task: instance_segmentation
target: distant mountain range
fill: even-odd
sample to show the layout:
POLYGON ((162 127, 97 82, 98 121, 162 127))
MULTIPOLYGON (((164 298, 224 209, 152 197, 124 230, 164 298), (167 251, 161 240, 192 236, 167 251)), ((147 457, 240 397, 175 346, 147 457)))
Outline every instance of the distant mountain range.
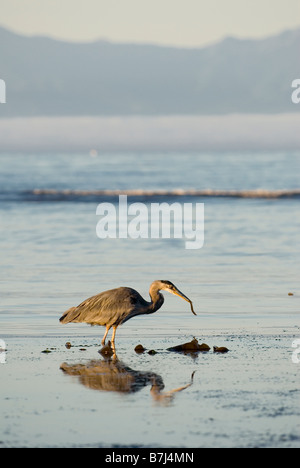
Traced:
POLYGON ((139 44, 118 44, 105 41, 98 41, 91 43, 71 43, 43 37, 29 37, 16 34, 0 27, 0 78, 6 81, 6 104, 0 106, 0 117, 23 116, 59 116, 168 115, 198 115, 236 113, 278 113, 299 111, 299 107, 291 103, 291 83, 296 78, 300 78, 300 29, 284 32, 276 36, 260 40, 243 40, 228 38, 207 47, 191 49, 139 44))

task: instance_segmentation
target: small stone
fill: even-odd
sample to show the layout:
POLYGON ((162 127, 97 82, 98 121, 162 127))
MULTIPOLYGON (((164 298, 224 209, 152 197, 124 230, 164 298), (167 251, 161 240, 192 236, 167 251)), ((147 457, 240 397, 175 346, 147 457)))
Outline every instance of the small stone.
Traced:
POLYGON ((214 346, 213 349, 215 353, 227 353, 229 350, 225 347, 220 347, 214 346))
POLYGON ((145 348, 142 346, 144 345, 138 344, 134 349, 137 354, 141 354, 145 352, 145 348))

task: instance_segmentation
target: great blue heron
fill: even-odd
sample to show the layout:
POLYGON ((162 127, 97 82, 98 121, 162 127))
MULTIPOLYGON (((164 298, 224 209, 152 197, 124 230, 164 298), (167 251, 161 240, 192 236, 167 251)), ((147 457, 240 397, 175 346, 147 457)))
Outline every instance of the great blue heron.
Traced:
POLYGON ((164 298, 159 290, 165 290, 182 298, 190 303, 193 314, 196 315, 193 309, 192 302, 169 281, 160 280, 152 282, 149 292, 151 298, 151 302, 146 301, 136 290, 126 287, 122 287, 105 291, 86 300, 76 307, 73 307, 67 310, 60 319, 60 322, 64 324, 72 322, 84 322, 93 325, 107 326, 101 344, 104 345, 108 333, 111 327, 113 328, 112 341, 113 345, 115 341, 115 335, 117 327, 137 315, 150 314, 155 312, 164 304, 164 298))

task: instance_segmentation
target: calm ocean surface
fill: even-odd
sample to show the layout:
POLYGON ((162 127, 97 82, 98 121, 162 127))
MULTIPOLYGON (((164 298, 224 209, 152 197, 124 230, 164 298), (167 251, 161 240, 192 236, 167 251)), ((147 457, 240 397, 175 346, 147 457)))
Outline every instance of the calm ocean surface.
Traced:
MULTIPOLYGON (((198 153, 50 154, 0 154, 1 303, 0 312, 4 314, 34 314, 59 316, 65 309, 102 290, 124 285, 134 287, 147 297, 150 283, 156 279, 166 279, 172 281, 193 300, 195 309, 204 316, 285 316, 300 312, 300 304, 298 299, 300 271, 300 194, 300 153, 198 153), (106 194, 104 190, 142 191, 128 197, 128 202, 188 202, 205 204, 205 241, 202 250, 185 250, 185 239, 99 239, 96 235, 96 226, 99 218, 96 214, 97 205, 104 201, 118 204, 117 192, 106 194), (166 193, 158 197, 157 191, 173 192, 181 188, 181 194, 177 196, 166 193), (287 196, 280 197, 281 190, 286 190, 287 196), (261 197, 260 189, 264 190, 265 197, 261 197), (198 192, 191 197, 192 189, 198 192), (229 197, 231 191, 238 191, 229 197), (288 296, 289 291, 296 295, 288 296)), ((169 295, 163 307, 168 318, 172 312, 175 320, 189 313, 185 303, 169 295)))
POLYGON ((300 218, 300 154, 267 153, 221 154, 128 153, 124 154, 70 154, 0 155, 0 244, 1 252, 0 275, 0 339, 5 341, 7 352, 0 354, 1 393, 0 418, 3 423, 0 438, 0 447, 299 447, 299 364, 292 363, 293 341, 299 338, 300 218), (98 204, 102 202, 118 203, 118 190, 129 192, 128 202, 205 203, 205 239, 203 249, 185 250, 185 239, 99 239, 96 234, 98 204), (80 324, 60 325, 58 319, 66 309, 101 291, 122 285, 134 287, 147 298, 150 283, 156 279, 170 280, 192 300, 197 317, 192 314, 188 303, 166 293, 164 306, 154 315, 133 318, 118 329, 116 341, 117 359, 106 362, 98 353, 104 329, 80 324), (169 347, 191 340, 193 336, 212 347, 209 352, 191 356, 168 351, 169 347), (133 350, 139 342, 158 353, 137 355, 133 350), (225 355, 212 352, 213 345, 229 347, 229 352, 225 355), (73 344, 69 350, 65 345, 68 340, 73 344))

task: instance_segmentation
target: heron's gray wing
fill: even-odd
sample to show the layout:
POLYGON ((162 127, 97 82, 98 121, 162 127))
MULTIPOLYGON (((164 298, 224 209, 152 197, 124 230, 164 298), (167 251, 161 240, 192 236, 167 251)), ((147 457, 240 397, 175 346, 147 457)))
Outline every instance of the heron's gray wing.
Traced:
POLYGON ((147 304, 137 291, 130 288, 122 287, 116 289, 105 291, 99 294, 89 298, 84 301, 75 308, 74 315, 77 317, 72 320, 78 322, 86 322, 91 324, 104 325, 108 326, 117 325, 121 323, 138 308, 143 307, 147 304))

